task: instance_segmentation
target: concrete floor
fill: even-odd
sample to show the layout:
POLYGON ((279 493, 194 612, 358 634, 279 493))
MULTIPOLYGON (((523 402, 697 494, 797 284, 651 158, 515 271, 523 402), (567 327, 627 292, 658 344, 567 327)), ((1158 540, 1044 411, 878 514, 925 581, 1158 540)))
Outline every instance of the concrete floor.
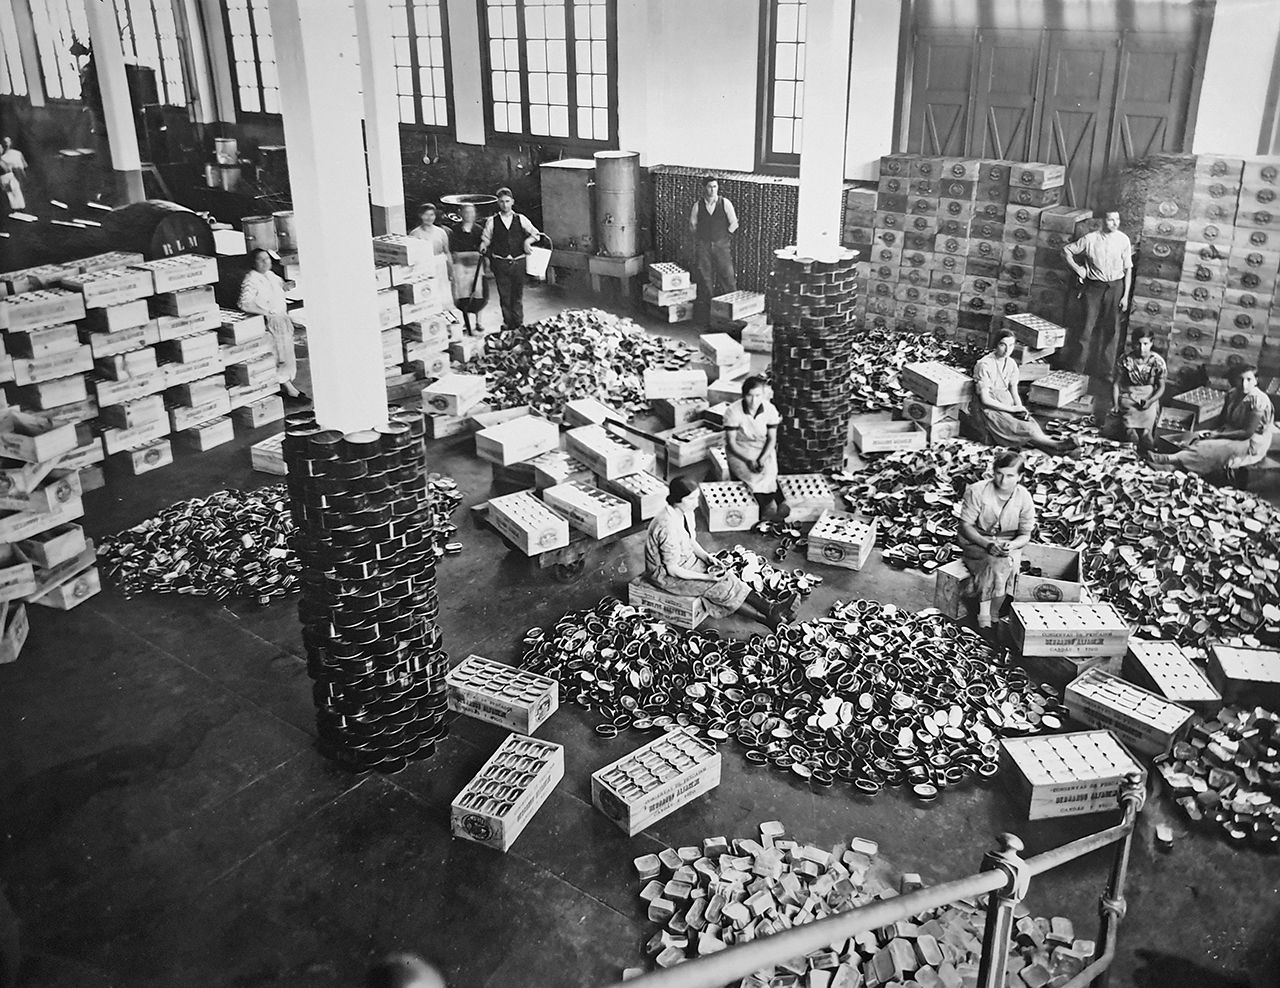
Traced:
MULTIPOLYGON (((640 907, 631 859, 638 854, 715 835, 750 836, 761 821, 780 819, 796 835, 822 844, 861 835, 877 839, 890 865, 937 881, 973 872, 999 831, 1016 831, 1035 852, 1109 822, 1028 825, 1002 789, 968 786, 925 806, 895 791, 863 799, 842 788, 814 790, 774 770, 753 767, 727 748, 721 787, 629 840, 590 805, 589 773, 638 744, 635 738, 600 739, 590 714, 564 707, 538 734, 566 745, 566 776, 508 855, 449 838, 448 803, 503 737, 495 728, 461 719, 433 758, 391 778, 345 775, 316 754, 312 704, 292 599, 266 606, 148 595, 126 601, 109 589, 68 614, 33 608, 31 637, 19 662, 0 668, 0 884, 25 926, 25 986, 356 986, 369 961, 389 949, 413 949, 438 958, 454 986, 591 986, 609 983, 638 958, 651 927, 640 907)), ((1231 850, 1214 834, 1190 833, 1166 797, 1152 797, 1135 844, 1115 986, 1275 986, 1280 925, 1280 859, 1231 850), (1172 822, 1178 840, 1170 852, 1155 850, 1152 834, 1159 821, 1172 822)), ((443 561, 441 624, 453 659, 475 652, 513 662, 521 632, 616 591, 639 570, 639 538, 593 560, 581 581, 568 587, 548 581, 458 511, 463 554, 443 561)), ((87 526, 94 535, 113 533, 180 499, 272 480, 249 469, 246 445, 274 430, 268 428, 141 478, 117 478, 87 499, 87 526)), ((932 580, 885 568, 876 557, 860 574, 831 568, 805 614, 818 613, 835 598, 870 597, 921 608, 931 602, 932 580)), ((1109 859, 1104 853, 1036 880, 1029 905, 1038 914, 1067 914, 1088 937, 1109 859)), ((488 472, 459 437, 431 445, 431 467, 457 478, 471 502, 487 497, 488 472)), ((582 299, 560 288, 530 297, 530 320, 582 299)), ((766 544, 750 536, 709 538, 712 544, 766 544)), ((732 618, 720 626, 733 634, 751 629, 732 618)))

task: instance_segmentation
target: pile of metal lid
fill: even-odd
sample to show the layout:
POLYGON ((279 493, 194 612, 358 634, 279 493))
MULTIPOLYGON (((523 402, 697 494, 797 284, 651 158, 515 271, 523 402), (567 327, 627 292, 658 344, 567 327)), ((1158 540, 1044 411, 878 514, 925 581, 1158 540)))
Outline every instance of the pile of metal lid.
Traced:
POLYGON ((872 328, 858 333, 853 339, 853 410, 856 415, 898 409, 911 393, 898 382, 898 373, 906 364, 927 361, 939 361, 971 372, 973 365, 983 352, 983 348, 932 334, 903 333, 881 328, 872 328))

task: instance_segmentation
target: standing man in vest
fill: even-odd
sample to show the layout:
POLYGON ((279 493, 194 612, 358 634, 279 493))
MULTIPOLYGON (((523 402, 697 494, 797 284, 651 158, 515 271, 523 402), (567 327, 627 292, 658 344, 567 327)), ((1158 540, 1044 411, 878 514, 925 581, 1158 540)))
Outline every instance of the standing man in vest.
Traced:
POLYGON ((541 234, 528 218, 514 211, 514 197, 511 189, 503 187, 496 192, 500 212, 487 220, 481 237, 480 254, 488 254, 503 316, 505 329, 514 330, 523 325, 523 296, 525 273, 525 256, 530 246, 541 234))
POLYGON ((1066 369, 1108 382, 1112 381, 1117 358, 1117 345, 1120 338, 1120 313, 1126 309, 1132 277, 1132 243, 1120 229, 1120 214, 1116 211, 1107 211, 1102 229, 1090 232, 1065 247, 1063 252, 1067 263, 1081 281, 1085 313, 1083 325, 1077 332, 1070 332, 1062 356, 1062 366, 1066 369))
POLYGON ((737 230, 739 225, 735 209, 729 200, 719 195, 717 178, 707 175, 703 180, 703 197, 694 203, 690 216, 690 228, 695 236, 696 266, 701 292, 698 305, 705 311, 709 307, 711 299, 719 295, 737 290, 735 271, 731 254, 731 237, 737 230))

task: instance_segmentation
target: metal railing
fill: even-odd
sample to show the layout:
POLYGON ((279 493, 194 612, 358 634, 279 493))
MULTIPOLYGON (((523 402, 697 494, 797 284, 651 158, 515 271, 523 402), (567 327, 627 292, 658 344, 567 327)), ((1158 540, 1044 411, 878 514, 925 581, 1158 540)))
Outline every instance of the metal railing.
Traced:
POLYGON ((870 904, 783 931, 610 986, 620 988, 722 988, 756 972, 815 951, 828 950, 831 945, 966 898, 989 894, 977 988, 1004 988, 1010 937, 1013 932, 1016 908, 1028 893, 1031 879, 1105 847, 1118 844, 1105 893, 1100 897, 1100 939, 1090 963, 1062 988, 1108 987, 1110 966, 1115 956, 1118 928, 1126 912, 1124 889, 1136 819, 1145 802, 1145 774, 1133 773, 1127 776, 1119 794, 1124 817, 1117 825, 1026 859, 1022 858, 1023 842, 1013 834, 999 834, 1000 848, 985 855, 982 870, 973 875, 870 904))

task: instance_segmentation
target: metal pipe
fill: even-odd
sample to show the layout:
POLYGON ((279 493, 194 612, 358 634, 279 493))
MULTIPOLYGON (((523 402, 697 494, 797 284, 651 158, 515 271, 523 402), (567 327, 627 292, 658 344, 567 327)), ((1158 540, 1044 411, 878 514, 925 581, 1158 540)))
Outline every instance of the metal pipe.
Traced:
POLYGON ((1033 876, 1053 870, 1069 862, 1115 843, 1129 834, 1132 829, 1132 822, 1125 822, 1026 859, 1025 863, 1033 876))
POLYGON ((711 955, 690 960, 668 969, 656 971, 628 981, 615 983, 611 988, 720 988, 765 967, 772 967, 781 959, 800 956, 868 931, 892 924, 931 909, 935 909, 961 899, 989 893, 1004 887, 1009 877, 1001 870, 992 870, 888 899, 796 927, 711 955))

